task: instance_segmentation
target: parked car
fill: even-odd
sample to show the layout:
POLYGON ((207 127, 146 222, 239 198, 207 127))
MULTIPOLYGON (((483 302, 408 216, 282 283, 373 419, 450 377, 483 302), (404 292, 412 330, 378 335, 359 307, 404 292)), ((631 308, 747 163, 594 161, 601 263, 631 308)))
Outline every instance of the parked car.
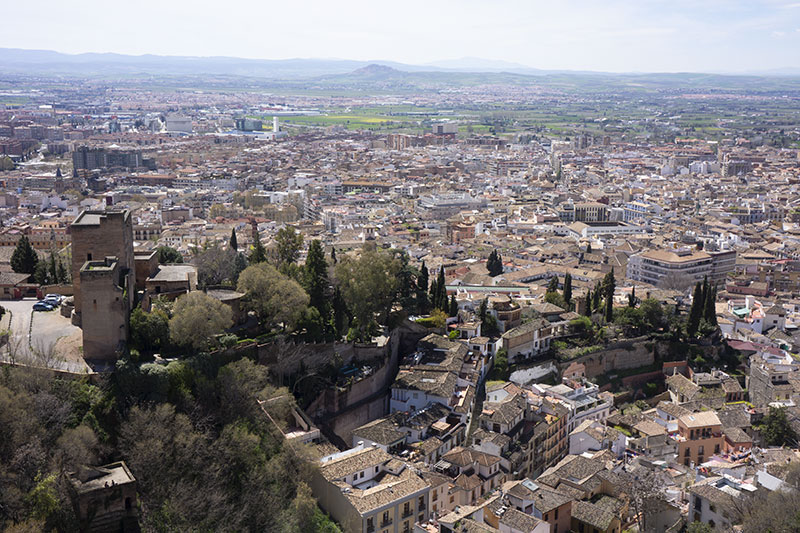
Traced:
POLYGON ((53 300, 57 301, 59 304, 63 302, 66 298, 65 296, 57 294, 46 294, 44 300, 47 300, 45 301, 53 300))
POLYGON ((54 306, 44 301, 36 302, 33 306, 33 310, 36 311, 52 311, 54 308, 54 306))
POLYGON ((61 299, 59 298, 53 298, 49 296, 46 296, 42 301, 51 305, 55 307, 57 307, 61 305, 61 299))

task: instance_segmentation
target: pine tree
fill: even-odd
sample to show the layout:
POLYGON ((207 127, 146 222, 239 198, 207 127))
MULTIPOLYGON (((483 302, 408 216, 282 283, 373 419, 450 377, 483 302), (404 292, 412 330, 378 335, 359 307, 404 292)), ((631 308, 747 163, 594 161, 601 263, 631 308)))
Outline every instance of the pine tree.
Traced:
POLYGON ((566 273, 563 286, 563 296, 564 300, 567 305, 568 311, 570 308, 572 297, 572 278, 570 273, 566 273))
POLYGON ((13 271, 19 273, 34 274, 38 260, 38 257, 26 235, 22 235, 19 240, 11 257, 10 263, 13 271))
POLYGON ((267 260, 266 251, 263 245, 260 240, 259 234, 255 234, 253 249, 248 259, 248 260, 251 265, 266 262, 267 260))
POLYGON ((238 243, 235 228, 232 228, 231 235, 229 242, 229 246, 231 250, 237 251, 238 249, 238 243))
POLYGON ((699 281, 695 286, 692 302, 689 315, 687 322, 687 332, 690 336, 694 336, 698 330, 703 311, 704 303, 702 296, 702 285, 699 281))
POLYGON ((558 280, 558 276, 554 276, 550 278, 546 292, 557 292, 559 283, 558 280))

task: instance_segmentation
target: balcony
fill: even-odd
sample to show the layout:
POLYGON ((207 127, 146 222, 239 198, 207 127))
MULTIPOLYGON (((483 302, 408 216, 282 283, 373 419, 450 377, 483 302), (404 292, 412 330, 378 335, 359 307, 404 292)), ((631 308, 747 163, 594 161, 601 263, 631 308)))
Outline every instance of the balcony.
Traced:
POLYGON ((425 503, 420 503, 418 506, 418 512, 422 512, 426 510, 427 507, 426 507, 425 503))
POLYGON ((389 519, 380 523, 380 528, 382 529, 390 526, 393 524, 393 520, 394 519, 390 518, 389 519))
POLYGON ((414 515, 414 509, 407 509, 409 510, 404 510, 401 517, 403 519, 405 519, 409 517, 414 515))
POLYGON ((375 532, 375 528, 374 524, 368 524, 366 528, 366 532, 369 533, 373 533, 375 532))

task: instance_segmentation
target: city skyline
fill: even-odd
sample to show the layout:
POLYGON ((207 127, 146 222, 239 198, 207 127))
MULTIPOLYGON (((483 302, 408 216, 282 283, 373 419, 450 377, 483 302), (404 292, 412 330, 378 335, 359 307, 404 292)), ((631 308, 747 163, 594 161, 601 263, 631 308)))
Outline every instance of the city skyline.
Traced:
MULTIPOLYGON (((222 56, 257 59, 334 58, 367 61, 394 61, 411 65, 451 66, 456 58, 474 58, 468 68, 493 62, 512 63, 533 69, 617 72, 655 72, 796 73, 800 65, 795 53, 800 45, 800 2, 771 0, 747 1, 672 2, 615 0, 599 6, 584 0, 555 4, 509 0, 490 4, 470 1, 425 3, 413 0, 399 11, 359 0, 333 4, 310 2, 264 6, 235 0, 221 13, 180 0, 165 5, 148 0, 138 4, 135 23, 120 24, 131 11, 90 0, 77 11, 72 5, 43 2, 36 33, 21 25, 7 27, 0 39, 0 47, 59 51, 65 53, 116 53, 134 55, 222 56)), ((5 13, 12 18, 25 17, 23 7, 9 6, 5 13)))

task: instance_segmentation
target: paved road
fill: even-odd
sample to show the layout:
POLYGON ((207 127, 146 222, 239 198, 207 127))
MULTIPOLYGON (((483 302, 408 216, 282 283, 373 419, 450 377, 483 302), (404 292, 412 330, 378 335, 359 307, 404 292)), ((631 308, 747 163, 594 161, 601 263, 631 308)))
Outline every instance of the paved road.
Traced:
MULTIPOLYGON (((70 323, 70 319, 62 316, 58 310, 47 312, 33 312, 32 307, 38 300, 31 298, 27 298, 22 300, 4 301, 0 304, 13 314, 10 325, 11 335, 5 354, 9 356, 9 351, 13 351, 17 360, 25 362, 37 359, 36 354, 51 354, 58 339, 73 334, 80 329, 70 323)), ((51 355, 46 355, 46 359, 52 359, 51 355)))

